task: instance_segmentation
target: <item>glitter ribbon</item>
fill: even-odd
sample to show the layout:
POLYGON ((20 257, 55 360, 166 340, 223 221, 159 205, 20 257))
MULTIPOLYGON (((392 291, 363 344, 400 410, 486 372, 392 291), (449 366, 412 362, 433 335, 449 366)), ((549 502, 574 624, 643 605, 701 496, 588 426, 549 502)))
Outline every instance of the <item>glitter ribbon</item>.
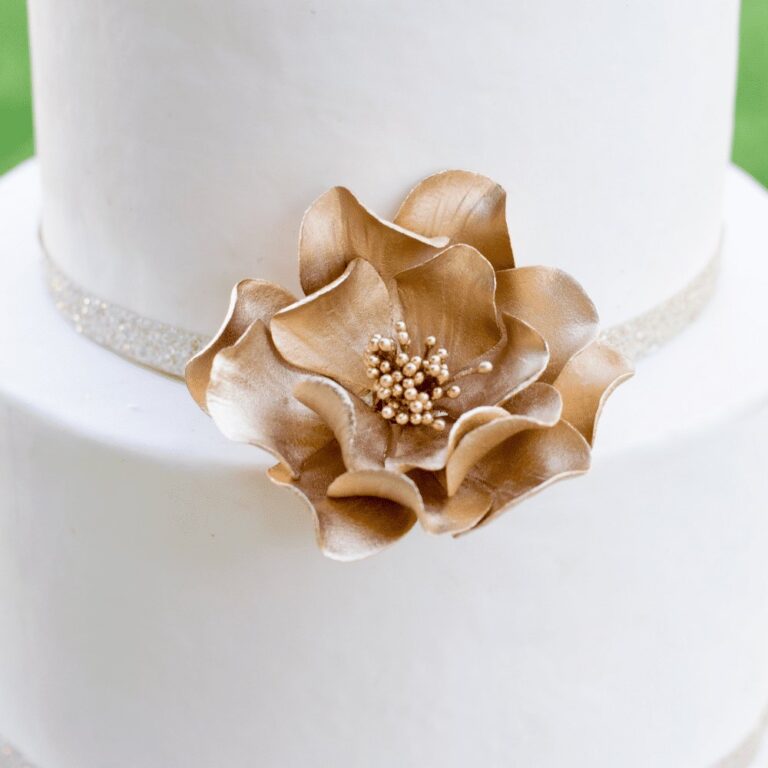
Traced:
MULTIPOLYGON (((78 285, 63 273, 47 254, 45 260, 47 284, 57 309, 78 333, 131 361, 175 377, 183 377, 186 362, 209 343, 207 337, 170 324, 148 318, 93 294, 78 285)), ((713 294, 716 286, 721 251, 720 246, 701 272, 675 294, 643 313, 603 331, 602 338, 634 361, 649 354, 676 336, 697 318, 713 294)))

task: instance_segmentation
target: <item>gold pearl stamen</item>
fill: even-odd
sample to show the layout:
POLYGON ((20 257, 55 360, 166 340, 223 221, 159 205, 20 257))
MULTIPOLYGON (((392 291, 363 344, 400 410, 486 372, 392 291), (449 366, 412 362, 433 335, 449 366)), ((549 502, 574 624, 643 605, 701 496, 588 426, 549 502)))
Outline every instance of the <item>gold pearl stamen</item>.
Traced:
POLYGON ((445 397, 453 399, 460 397, 461 389, 454 381, 471 374, 487 374, 493 370, 493 364, 489 360, 482 361, 473 368, 464 370, 452 377, 447 362, 450 353, 444 348, 437 348, 437 338, 432 335, 426 336, 424 354, 410 354, 411 340, 405 321, 397 321, 394 327, 394 337, 375 334, 369 340, 364 355, 367 377, 372 381, 370 403, 384 419, 400 425, 425 425, 439 432, 445 429, 447 412, 435 407, 436 402, 445 397))

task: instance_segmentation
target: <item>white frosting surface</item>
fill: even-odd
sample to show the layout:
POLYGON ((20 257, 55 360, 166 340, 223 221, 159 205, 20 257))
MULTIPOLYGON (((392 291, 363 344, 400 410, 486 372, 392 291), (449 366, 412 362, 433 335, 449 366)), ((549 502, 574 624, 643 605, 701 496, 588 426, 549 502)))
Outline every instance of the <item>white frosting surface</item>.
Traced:
POLYGON ((765 474, 768 390, 765 358, 753 352, 768 345, 768 318, 762 310, 767 277, 768 195, 738 173, 729 181, 722 283, 714 301, 695 325, 641 366, 638 376, 616 393, 605 413, 593 469, 586 477, 555 486, 489 527, 456 541, 415 531, 392 549, 358 565, 328 562, 315 549, 309 512, 288 492, 270 485, 261 473, 268 460, 257 450, 228 443, 185 395, 182 385, 131 365, 72 333, 48 302, 39 273, 34 219, 38 201, 34 169, 27 166, 0 183, 0 235, 3 245, 0 291, 0 605, 0 725, 39 768, 202 768, 255 765, 285 768, 445 768, 531 766, 538 768, 709 768, 749 734, 768 699, 768 481, 765 474))
POLYGON ((52 257, 80 286, 146 316, 205 333, 217 329, 232 285, 246 275, 297 286, 296 243, 301 213, 316 196, 335 183, 347 185, 381 215, 391 215, 406 190, 423 176, 448 167, 475 169, 497 179, 509 191, 509 217, 518 263, 558 264, 584 283, 609 326, 644 311, 684 285, 714 253, 720 228, 722 180, 730 143, 738 0, 589 0, 585 2, 502 0, 393 0, 386 2, 279 0, 162 0, 93 3, 88 0, 30 0, 38 142, 44 182, 43 232, 52 257))

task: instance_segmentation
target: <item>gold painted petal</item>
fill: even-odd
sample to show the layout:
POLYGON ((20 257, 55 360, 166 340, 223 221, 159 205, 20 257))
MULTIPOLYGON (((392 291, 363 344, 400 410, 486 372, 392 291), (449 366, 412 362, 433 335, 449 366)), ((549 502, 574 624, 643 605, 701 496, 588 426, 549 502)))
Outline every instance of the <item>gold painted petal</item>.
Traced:
POLYGON ((514 415, 524 415, 528 417, 545 423, 549 426, 553 426, 561 417, 563 405, 561 396, 558 390, 552 385, 537 381, 531 384, 504 402, 502 407, 508 412, 514 415), (555 411, 559 416, 553 418, 555 411))
POLYGON ((479 407, 461 415, 448 431, 439 432, 427 427, 404 427, 400 432, 391 457, 387 458, 386 465, 388 469, 403 472, 416 468, 431 471, 437 471, 444 468, 452 452, 465 435, 475 429, 496 419, 509 417, 509 413, 501 407, 479 407))
POLYGON ((451 417, 456 418, 462 413, 485 404, 500 404, 539 378, 548 365, 549 357, 547 346, 542 336, 531 326, 519 319, 504 313, 501 318, 504 330, 502 339, 493 350, 481 357, 494 363, 490 374, 473 374, 460 379, 461 395, 454 400, 444 399, 439 402, 439 407, 448 412, 451 417))
POLYGON ((277 484, 289 487, 299 494, 309 504, 315 515, 317 542, 326 556, 340 561, 354 561, 374 554, 395 542, 407 533, 416 521, 416 516, 411 509, 389 500, 375 497, 332 498, 327 495, 329 487, 345 470, 340 448, 335 441, 331 441, 307 460, 298 479, 292 479, 282 466, 278 465, 269 470, 268 475, 277 484))
POLYGON ((392 327, 392 312, 388 293, 383 281, 371 264, 358 258, 348 266, 343 275, 317 292, 278 312, 272 319, 270 327, 275 345, 285 359, 300 368, 331 377, 357 394, 361 394, 370 388, 363 357, 367 343, 374 333, 387 333, 392 327))
POLYGON ((631 362, 613 347, 600 341, 591 344, 569 360, 553 384, 561 394, 564 402, 563 418, 576 428, 592 446, 597 424, 603 406, 612 392, 622 383, 630 378, 634 372, 631 362))
POLYGON ((209 382, 213 359, 220 350, 233 345, 238 340, 251 324, 257 320, 269 321, 276 312, 296 301, 292 294, 280 286, 266 280, 242 280, 232 290, 229 308, 224 323, 208 345, 188 362, 185 372, 185 379, 190 393, 201 408, 205 409, 206 392, 209 382))
POLYGON ((398 272, 428 260, 448 243, 445 238, 433 241, 381 219, 364 207, 347 188, 335 187, 320 196, 305 213, 300 229, 299 246, 300 276, 302 288, 307 295, 317 291, 340 276, 354 258, 361 258, 371 263, 387 283, 398 272))
POLYGON ((342 498, 354 496, 367 496, 387 499, 411 510, 418 515, 423 514, 424 508, 418 488, 414 481, 406 475, 381 469, 373 470, 349 471, 337 477, 328 488, 328 495, 333 498, 342 498))
POLYGON ((231 440, 253 444, 269 451, 289 467, 294 475, 298 473, 303 462, 322 446, 333 439, 332 432, 316 414, 293 397, 292 390, 305 374, 286 364, 274 348, 267 329, 262 321, 255 321, 235 344, 220 351, 214 358, 207 395, 207 410, 222 433, 231 440))
POLYGON ((515 435, 526 430, 552 427, 558 422, 562 409, 562 401, 557 390, 545 384, 534 384, 527 389, 538 388, 536 392, 529 394, 527 398, 517 395, 515 406, 525 408, 526 400, 530 406, 529 412, 511 414, 505 409, 493 409, 503 411, 503 415, 473 429, 460 440, 449 457, 445 471, 446 489, 449 496, 456 494, 465 478, 476 464, 496 447, 515 435))
POLYGON ((460 170, 449 170, 428 177, 412 189, 401 206, 394 220, 396 224, 428 237, 447 236, 455 243, 464 243, 475 248, 489 260, 496 270, 514 268, 514 259, 506 219, 506 193, 502 187, 490 179, 479 174, 460 170))
POLYGON ((580 433, 568 423, 561 420, 553 428, 533 429, 519 433, 498 446, 477 465, 468 478, 470 482, 479 483, 493 494, 493 506, 491 511, 479 524, 484 525, 514 506, 557 481, 586 472, 590 464, 590 447, 580 433))
POLYGON ((428 427, 420 426, 407 426, 399 430, 392 450, 385 463, 386 468, 393 471, 406 472, 415 467, 432 471, 436 471, 443 468, 448 457, 449 431, 438 432, 428 427))
POLYGON ((497 274, 497 286, 496 301, 499 309, 523 320, 531 325, 543 336, 549 347, 550 359, 548 367, 542 378, 545 382, 552 383, 568 360, 597 337, 599 320, 596 308, 582 287, 566 273, 556 268, 539 266, 532 266, 507 270, 497 274))
POLYGON ((316 413, 332 430, 340 447, 346 468, 350 471, 383 468, 391 428, 388 423, 373 409, 357 397, 346 391, 342 386, 331 380, 312 377, 301 380, 295 385, 293 392, 298 400, 316 413))
POLYGON ((424 505, 423 511, 418 517, 423 528, 431 534, 456 534, 469 530, 485 517, 491 507, 492 495, 478 484, 464 483, 456 494, 449 497, 435 474, 421 470, 414 470, 408 475, 417 483, 424 505))
POLYGON ((494 298, 495 292, 495 273, 491 264, 474 248, 464 245, 455 245, 446 249, 426 263, 399 273, 395 278, 405 321, 416 348, 423 347, 426 336, 435 335, 439 344, 451 352, 448 363, 452 371, 457 371, 494 346, 501 337, 494 298))

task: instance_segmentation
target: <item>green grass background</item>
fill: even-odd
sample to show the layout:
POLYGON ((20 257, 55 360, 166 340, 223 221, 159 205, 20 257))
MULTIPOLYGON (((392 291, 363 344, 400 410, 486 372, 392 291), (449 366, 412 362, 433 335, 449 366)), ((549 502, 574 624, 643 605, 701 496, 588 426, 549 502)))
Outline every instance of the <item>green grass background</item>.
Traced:
POLYGON ((738 85, 736 102, 733 156, 734 162, 745 169, 768 187, 768 0, 742 0, 741 32, 738 85))
POLYGON ((0 174, 32 154, 34 150, 31 105, 28 48, 25 0, 0 0, 0 174))
MULTIPOLYGON (((768 187, 768 0, 742 0, 741 41, 733 155, 735 161, 768 187)), ((25 0, 0 0, 0 174, 33 154, 34 149, 32 122, 25 0)))

